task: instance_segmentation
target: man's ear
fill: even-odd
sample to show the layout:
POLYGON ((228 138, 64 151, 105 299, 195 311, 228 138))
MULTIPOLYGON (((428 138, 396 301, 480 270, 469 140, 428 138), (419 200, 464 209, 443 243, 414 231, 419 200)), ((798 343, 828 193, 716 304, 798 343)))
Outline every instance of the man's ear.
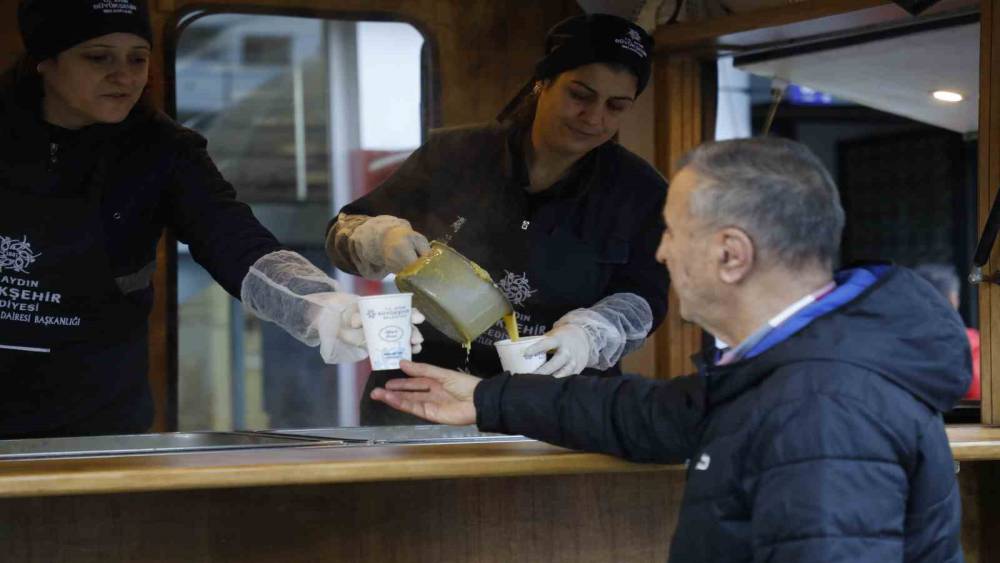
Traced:
POLYGON ((720 280, 729 284, 737 284, 747 277, 754 265, 755 259, 755 248, 752 240, 746 232, 737 228, 731 227, 722 230, 716 234, 719 260, 719 272, 720 280))

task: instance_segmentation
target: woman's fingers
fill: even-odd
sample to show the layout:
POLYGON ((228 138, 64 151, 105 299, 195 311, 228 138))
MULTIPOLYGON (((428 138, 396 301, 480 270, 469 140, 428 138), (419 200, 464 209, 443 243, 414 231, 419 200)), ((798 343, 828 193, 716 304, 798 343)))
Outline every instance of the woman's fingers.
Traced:
POLYGON ((536 355, 543 352, 547 352, 558 347, 558 343, 554 338, 547 337, 540 340, 525 350, 523 355, 526 357, 536 355))
POLYGON ((565 366, 569 361, 569 354, 561 350, 556 352, 549 360, 537 369, 533 373, 545 375, 551 375, 557 372, 565 366))
POLYGON ((339 339, 350 345, 357 347, 365 347, 365 342, 364 333, 362 329, 343 328, 338 333, 339 339))
POLYGON ((416 308, 411 308, 411 323, 415 325, 423 323, 425 320, 425 316, 416 308))

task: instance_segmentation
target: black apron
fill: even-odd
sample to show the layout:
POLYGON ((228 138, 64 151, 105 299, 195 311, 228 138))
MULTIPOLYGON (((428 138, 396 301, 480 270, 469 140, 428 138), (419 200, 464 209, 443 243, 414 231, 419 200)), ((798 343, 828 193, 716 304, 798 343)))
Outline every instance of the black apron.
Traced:
POLYGON ((140 432, 148 429, 152 418, 152 407, 147 380, 147 308, 123 295, 114 281, 107 254, 100 213, 100 180, 95 178, 84 195, 73 197, 38 196, 0 184, 0 334, 0 436, 9 437, 140 432))
MULTIPOLYGON (((628 257, 628 241, 612 237, 600 243, 584 240, 567 220, 576 204, 573 198, 556 199, 532 211, 531 197, 522 187, 510 185, 507 189, 492 193, 483 193, 475 206, 456 204, 455 208, 440 210, 451 231, 436 236, 485 269, 507 296, 517 314, 520 336, 542 335, 552 328, 553 323, 573 309, 590 307, 603 298, 614 264, 624 264, 628 257)), ((503 372, 493 342, 509 338, 501 321, 474 340, 470 353, 426 323, 420 327, 425 339, 422 351, 413 360, 469 373, 481 377, 489 377, 503 372)), ((406 376, 397 370, 372 372, 363 394, 360 412, 362 425, 427 424, 419 419, 399 412, 369 398, 371 390, 384 385, 387 380, 406 376)), ((583 372, 589 375, 617 375, 621 372, 616 366, 604 372, 588 369, 583 372)))

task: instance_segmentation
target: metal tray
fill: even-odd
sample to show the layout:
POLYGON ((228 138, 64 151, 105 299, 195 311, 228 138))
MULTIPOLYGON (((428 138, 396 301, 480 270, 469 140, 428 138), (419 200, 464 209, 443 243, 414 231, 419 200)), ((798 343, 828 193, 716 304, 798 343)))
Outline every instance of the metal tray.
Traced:
POLYGON ((265 433, 271 436, 289 436, 338 440, 349 443, 373 444, 434 444, 457 443, 509 442, 532 441, 524 436, 480 432, 475 426, 416 425, 412 426, 348 427, 274 430, 270 430, 265 433))
POLYGON ((335 445, 339 442, 308 436, 277 436, 260 433, 232 432, 177 432, 172 433, 94 436, 9 440, 0 440, 0 460, 10 460, 46 458, 94 457, 129 455, 143 455, 180 452, 289 447, 316 444, 335 445))

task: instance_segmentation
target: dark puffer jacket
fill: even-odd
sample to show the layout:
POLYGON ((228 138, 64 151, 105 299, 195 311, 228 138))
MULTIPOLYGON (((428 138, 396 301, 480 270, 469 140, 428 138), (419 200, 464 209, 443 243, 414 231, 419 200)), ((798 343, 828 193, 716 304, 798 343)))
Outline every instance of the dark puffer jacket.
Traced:
POLYGON ((669 560, 680 562, 862 562, 953 563, 962 561, 959 539, 960 501, 951 453, 941 417, 963 395, 971 376, 968 345, 960 319, 946 302, 916 275, 905 269, 874 267, 837 276, 845 285, 811 307, 812 321, 755 357, 676 380, 656 381, 633 377, 606 379, 580 377, 558 380, 537 376, 498 377, 482 381, 474 395, 481 430, 523 434, 567 447, 608 453, 637 461, 689 462, 687 486, 669 560), (836 301, 857 278, 868 278, 846 303, 836 301))

